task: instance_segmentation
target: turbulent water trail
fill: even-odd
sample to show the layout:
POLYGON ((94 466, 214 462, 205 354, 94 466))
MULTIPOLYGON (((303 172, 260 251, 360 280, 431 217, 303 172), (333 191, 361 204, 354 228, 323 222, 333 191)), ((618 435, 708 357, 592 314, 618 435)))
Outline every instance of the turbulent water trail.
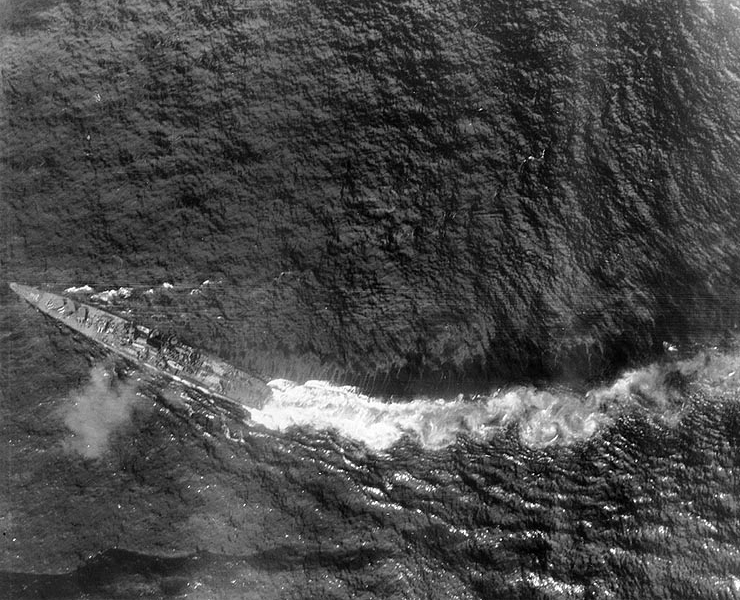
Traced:
POLYGON ((734 392, 740 388, 740 355, 709 349, 687 359, 655 364, 625 373, 610 385, 580 393, 564 388, 540 389, 529 385, 497 390, 471 399, 462 396, 450 401, 421 398, 405 402, 391 402, 363 394, 355 388, 335 385, 322 381, 309 381, 301 385, 287 380, 275 380, 269 383, 274 397, 261 411, 252 411, 253 420, 269 428, 283 431, 293 426, 335 430, 343 436, 361 442, 376 451, 386 450, 407 435, 429 449, 437 449, 450 445, 461 435, 485 441, 508 427, 517 426, 523 444, 537 447, 585 440, 628 408, 640 408, 669 420, 679 415, 689 391, 703 391, 714 395, 734 392))

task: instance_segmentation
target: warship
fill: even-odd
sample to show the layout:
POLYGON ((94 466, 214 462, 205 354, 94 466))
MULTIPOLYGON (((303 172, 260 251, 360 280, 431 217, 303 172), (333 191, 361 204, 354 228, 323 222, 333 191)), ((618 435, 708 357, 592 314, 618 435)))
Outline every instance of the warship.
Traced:
POLYGON ((152 329, 70 298, 17 283, 9 283, 12 290, 44 314, 78 332, 114 353, 146 369, 213 398, 246 409, 260 409, 272 394, 264 381, 237 368, 216 357, 179 342, 175 336, 165 334, 157 329, 152 329))

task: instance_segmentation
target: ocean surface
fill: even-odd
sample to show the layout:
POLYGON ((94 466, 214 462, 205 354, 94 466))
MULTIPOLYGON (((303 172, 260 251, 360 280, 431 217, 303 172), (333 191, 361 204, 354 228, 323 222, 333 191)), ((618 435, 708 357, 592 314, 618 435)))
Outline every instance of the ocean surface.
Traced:
POLYGON ((369 397, 350 387, 321 382, 271 381, 273 399, 247 422, 238 420, 210 401, 121 364, 9 294, 3 300, 3 454, 2 569, 0 583, 7 598, 736 598, 740 596, 740 463, 740 349, 731 346, 707 348, 626 372, 610 383, 584 391, 557 387, 511 386, 477 396, 445 400, 428 397, 402 401, 369 397))
POLYGON ((740 599, 740 6, 733 0, 491 0, 162 0, 121 2, 10 0, 0 5, 0 599, 172 599, 740 599), (107 310, 169 332, 260 377, 271 390, 272 400, 246 420, 209 398, 137 369, 32 309, 8 289, 10 280, 84 296, 107 310))

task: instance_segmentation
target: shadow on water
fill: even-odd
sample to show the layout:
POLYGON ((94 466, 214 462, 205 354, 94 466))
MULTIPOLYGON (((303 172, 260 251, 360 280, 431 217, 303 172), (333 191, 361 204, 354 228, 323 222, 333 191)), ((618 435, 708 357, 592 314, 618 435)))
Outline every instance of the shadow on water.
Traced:
POLYGON ((41 27, 46 22, 42 13, 57 4, 56 0, 9 0, 0 4, 0 30, 12 32, 19 32, 28 29, 41 27))
POLYGON ((134 593, 138 597, 174 597, 182 595, 200 579, 207 578, 218 587, 234 579, 235 575, 256 570, 272 573, 297 569, 316 569, 330 566, 348 571, 363 569, 370 564, 391 556, 393 552, 375 548, 338 549, 306 551, 304 547, 287 544, 245 556, 230 556, 203 552, 173 557, 154 556, 121 549, 109 549, 93 557, 72 572, 61 574, 42 574, 0 571, 0 588, 4 589, 7 598, 20 599, 49 600, 85 597, 128 598, 134 593))
POLYGON ((0 573, 0 578, 9 598, 58 599, 104 595, 108 597, 127 597, 135 581, 138 596, 163 596, 178 595, 187 587, 190 574, 213 561, 209 556, 202 557, 195 555, 171 558, 150 556, 120 549, 110 549, 94 557, 72 572, 58 575, 11 572, 0 573))

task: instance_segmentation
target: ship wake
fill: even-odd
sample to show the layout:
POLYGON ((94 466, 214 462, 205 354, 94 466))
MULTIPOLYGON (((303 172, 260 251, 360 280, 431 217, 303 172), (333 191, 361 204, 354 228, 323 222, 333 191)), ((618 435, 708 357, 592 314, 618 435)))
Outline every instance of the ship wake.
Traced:
POLYGON ((436 400, 420 398, 404 402, 392 402, 363 394, 355 388, 335 385, 322 381, 309 381, 301 385, 287 380, 274 380, 268 384, 272 391, 272 398, 263 408, 252 412, 252 420, 270 429, 284 431, 297 427, 335 431, 342 436, 362 443, 376 451, 385 451, 405 437, 413 439, 428 449, 439 449, 451 445, 461 436, 483 441, 512 428, 517 430, 523 444, 533 447, 543 447, 555 444, 568 444, 586 440, 627 411, 639 411, 670 424, 679 418, 692 393, 721 397, 737 393, 740 388, 740 353, 724 353, 710 349, 685 360, 652 364, 644 368, 626 372, 611 384, 581 393, 563 388, 539 389, 533 386, 521 386, 499 390, 472 399, 460 397, 454 400, 436 400))

